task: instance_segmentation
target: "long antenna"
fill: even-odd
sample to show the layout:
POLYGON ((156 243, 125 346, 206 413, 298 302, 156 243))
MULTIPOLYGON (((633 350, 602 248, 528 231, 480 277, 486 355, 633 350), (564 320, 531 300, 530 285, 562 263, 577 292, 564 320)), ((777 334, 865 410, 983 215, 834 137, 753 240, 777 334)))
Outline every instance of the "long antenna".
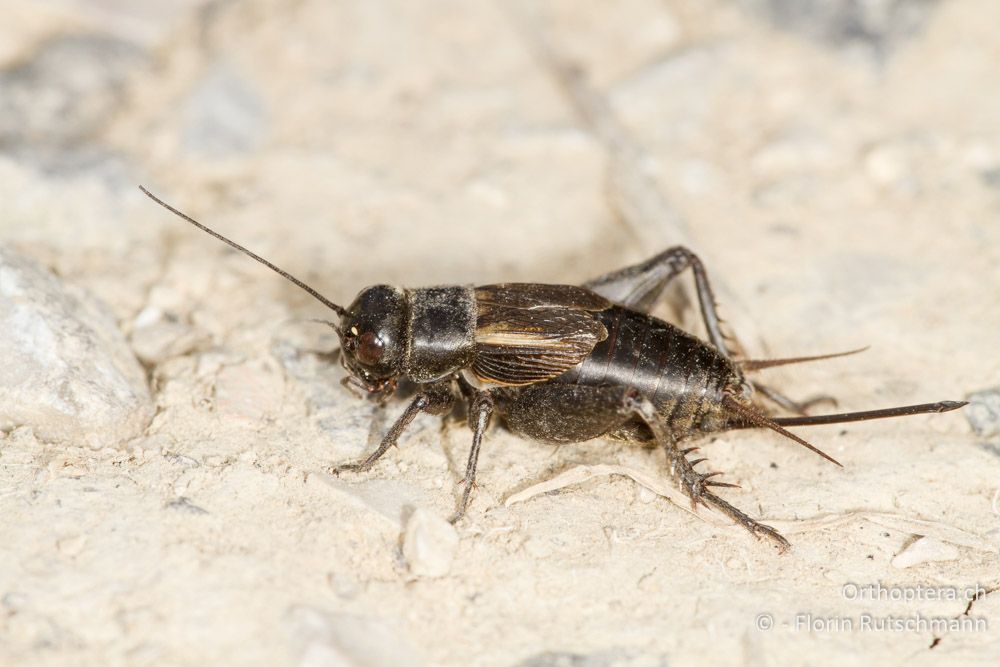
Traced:
POLYGON ((244 247, 225 237, 199 222, 165 202, 140 185, 139 189, 152 200, 172 213, 190 223, 196 227, 261 263, 301 288, 326 306, 342 317, 346 314, 346 310, 323 296, 307 284, 263 258, 244 247))

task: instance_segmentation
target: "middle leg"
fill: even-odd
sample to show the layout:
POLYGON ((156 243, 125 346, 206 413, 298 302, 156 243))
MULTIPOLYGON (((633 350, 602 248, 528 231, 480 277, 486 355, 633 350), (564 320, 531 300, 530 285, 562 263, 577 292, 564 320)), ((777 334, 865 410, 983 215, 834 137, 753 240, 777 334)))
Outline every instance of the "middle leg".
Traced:
POLYGON ((464 477, 462 481, 464 487, 461 500, 455 513, 449 520, 453 524, 460 520, 466 513, 474 487, 481 444, 483 436, 489 424, 494 408, 494 402, 490 391, 484 391, 473 389, 473 394, 469 402, 469 424, 473 431, 473 442, 471 447, 464 477))

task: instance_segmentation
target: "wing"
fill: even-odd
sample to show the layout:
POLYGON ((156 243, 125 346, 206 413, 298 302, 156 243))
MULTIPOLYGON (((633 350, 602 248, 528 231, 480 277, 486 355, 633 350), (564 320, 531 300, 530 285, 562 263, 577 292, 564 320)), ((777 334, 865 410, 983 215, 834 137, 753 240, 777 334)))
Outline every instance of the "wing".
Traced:
POLYGON ((584 287, 579 286, 530 283, 502 283, 475 288, 475 295, 480 306, 499 306, 524 309, 549 308, 563 308, 572 310, 603 311, 612 305, 609 300, 584 287))
POLYGON ((610 302, 587 289, 575 286, 522 283, 508 283, 475 288, 478 310, 473 371, 480 380, 507 385, 526 385, 554 378, 581 362, 607 335, 606 328, 592 313, 612 307, 610 302))

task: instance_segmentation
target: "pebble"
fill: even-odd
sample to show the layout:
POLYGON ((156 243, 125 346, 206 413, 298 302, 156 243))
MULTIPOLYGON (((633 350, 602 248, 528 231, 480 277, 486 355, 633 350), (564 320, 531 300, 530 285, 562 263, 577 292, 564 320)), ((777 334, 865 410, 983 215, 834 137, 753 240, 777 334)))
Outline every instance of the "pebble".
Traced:
POLYGON ((38 439, 69 444, 87 444, 96 449, 116 445, 142 434, 154 412, 144 373, 131 351, 111 314, 102 303, 85 292, 66 285, 38 263, 8 248, 0 248, 0 327, 5 333, 0 339, 0 428, 7 430, 23 425, 30 425, 38 439))
POLYGON ((956 560, 959 556, 959 551, 955 546, 931 537, 921 537, 905 548, 891 560, 891 564, 898 569, 903 569, 928 562, 956 560))
POLYGON ((963 411, 975 433, 980 437, 985 438, 994 437, 1000 435, 1000 386, 972 393, 966 397, 970 404, 963 411))
POLYGON ((331 573, 327 574, 327 582, 336 595, 343 600, 353 600, 362 592, 360 587, 353 577, 342 573, 331 573))
POLYGON ((186 497, 181 496, 167 503, 164 508, 194 515, 204 515, 209 513, 207 510, 193 503, 186 497))
POLYGON ((293 605, 285 615, 284 624, 298 646, 298 659, 294 664, 298 667, 418 667, 426 663, 419 654, 382 619, 344 614, 332 614, 311 606, 293 605))
POLYGON ((437 515, 425 509, 417 508, 410 516, 403 535, 402 551, 412 574, 419 577, 435 578, 444 576, 450 571, 458 544, 458 535, 453 525, 437 515))
POLYGON ((146 308, 136 317, 130 337, 132 348, 138 358, 146 364, 156 365, 175 357, 185 355, 209 339, 206 335, 200 335, 192 327, 172 316, 153 308, 146 308))

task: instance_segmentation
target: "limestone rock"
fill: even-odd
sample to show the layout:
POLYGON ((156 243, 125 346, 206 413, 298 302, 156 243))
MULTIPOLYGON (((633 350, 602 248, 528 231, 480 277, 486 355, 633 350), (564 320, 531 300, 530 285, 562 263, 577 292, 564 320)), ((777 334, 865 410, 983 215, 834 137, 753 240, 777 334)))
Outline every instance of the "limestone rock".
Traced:
POLYGON ((144 374, 110 313, 94 298, 61 282, 58 278, 34 261, 7 248, 0 248, 0 367, 0 427, 7 429, 23 425, 30 426, 40 439, 77 444, 86 443, 96 448, 113 445, 141 434, 151 418, 153 409, 144 374))

